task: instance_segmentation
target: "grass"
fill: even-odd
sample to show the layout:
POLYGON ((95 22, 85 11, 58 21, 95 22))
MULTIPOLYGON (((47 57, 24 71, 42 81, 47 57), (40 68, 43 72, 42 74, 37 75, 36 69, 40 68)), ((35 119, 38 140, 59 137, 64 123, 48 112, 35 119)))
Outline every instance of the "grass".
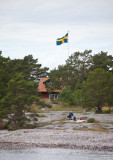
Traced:
MULTIPOLYGON (((83 112, 84 108, 83 108, 80 106, 68 106, 60 104, 55 104, 57 105, 52 106, 52 108, 48 108, 47 110, 42 110, 40 106, 35 104, 34 103, 31 107, 31 111, 34 111, 36 113, 42 113, 40 112, 45 113, 46 113, 50 111, 70 111, 83 112)), ((109 107, 106 106, 102 108, 103 112, 105 112, 109 111, 109 107)), ((51 103, 50 100, 45 100, 45 102, 51 103)), ((113 112, 113 107, 110 108, 111 112, 112 114, 113 112)), ((90 112, 92 112, 91 110, 90 112)), ((94 113, 94 110, 93 111, 94 113)))
POLYGON ((103 110, 101 111, 106 112, 110 110, 110 113, 113 114, 113 107, 110 107, 110 108, 107 106, 106 106, 101 109, 103 110))
POLYGON ((48 117, 46 115, 38 115, 38 118, 48 117))
POLYGON ((92 128, 85 127, 79 128, 74 128, 75 132, 76 130, 83 131, 89 131, 102 132, 108 132, 110 131, 106 128, 99 126, 92 128))
POLYGON ((81 107, 69 106, 59 105, 59 104, 54 106, 50 109, 48 110, 55 111, 83 111, 83 108, 81 107))
POLYGON ((81 112, 85 109, 81 108, 83 107, 77 106, 78 107, 74 106, 66 106, 59 104, 55 104, 57 105, 52 106, 52 108, 48 108, 47 110, 43 110, 40 108, 41 107, 35 104, 34 103, 31 107, 31 111, 35 112, 36 113, 48 113, 50 111, 72 111, 81 112))
POLYGON ((102 127, 95 127, 93 128, 88 128, 89 132, 90 131, 103 132, 108 132, 110 131, 106 128, 102 127))
POLYGON ((45 127, 43 126, 50 125, 52 123, 50 122, 44 122, 42 123, 38 123, 36 126, 36 128, 41 127, 45 127))

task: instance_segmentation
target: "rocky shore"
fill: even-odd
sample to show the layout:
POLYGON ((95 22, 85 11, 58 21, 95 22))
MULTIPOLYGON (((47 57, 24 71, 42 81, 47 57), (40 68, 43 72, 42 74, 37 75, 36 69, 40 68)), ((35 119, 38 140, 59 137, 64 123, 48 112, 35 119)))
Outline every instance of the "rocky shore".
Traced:
POLYGON ((24 129, 12 131, 4 130, 0 130, 0 148, 7 149, 19 149, 35 147, 44 148, 42 147, 51 148, 58 148, 77 149, 81 149, 109 151, 113 152, 113 114, 97 114, 85 112, 79 113, 74 112, 74 114, 78 119, 82 116, 87 116, 85 117, 92 118, 92 117, 99 123, 88 123, 86 122, 78 123, 74 121, 67 120, 67 116, 69 112, 63 111, 52 111, 50 112, 44 113, 40 113, 41 115, 39 119, 38 120, 39 127, 35 129, 24 129), (42 124, 41 126, 39 125, 42 124))
POLYGON ((94 150, 105 151, 109 151, 113 152, 113 132, 101 132, 87 131, 67 130, 46 129, 23 129, 21 130, 12 131, 2 130, 0 132, 0 148, 7 149, 19 149, 35 147, 44 148, 44 147, 49 148, 57 148, 76 149, 81 149, 94 150))

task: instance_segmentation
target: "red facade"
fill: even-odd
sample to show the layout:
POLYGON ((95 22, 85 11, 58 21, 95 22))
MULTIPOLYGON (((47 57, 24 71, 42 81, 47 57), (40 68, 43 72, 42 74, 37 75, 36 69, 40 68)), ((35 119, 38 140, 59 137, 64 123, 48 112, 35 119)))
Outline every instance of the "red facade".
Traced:
POLYGON ((50 93, 48 93, 47 89, 47 85, 50 81, 50 78, 41 78, 39 84, 38 89, 38 91, 41 95, 42 100, 43 99, 47 99, 52 97, 50 96, 54 96, 55 100, 57 96, 58 98, 58 92, 59 94, 60 90, 56 89, 50 93))
POLYGON ((41 96, 41 98, 44 99, 48 99, 49 98, 49 94, 47 93, 43 93, 42 91, 41 96))

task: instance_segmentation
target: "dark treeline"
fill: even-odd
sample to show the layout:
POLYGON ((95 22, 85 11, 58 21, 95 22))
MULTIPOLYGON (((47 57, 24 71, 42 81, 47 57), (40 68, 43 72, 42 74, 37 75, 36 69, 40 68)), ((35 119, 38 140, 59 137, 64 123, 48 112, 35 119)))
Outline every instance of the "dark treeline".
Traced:
POLYGON ((55 88, 61 89, 59 96, 59 101, 65 104, 78 106, 79 105, 85 107, 89 109, 95 108, 99 112, 101 112, 103 106, 109 106, 109 109, 113 104, 113 99, 112 101, 113 93, 113 57, 105 52, 101 52, 97 54, 92 54, 92 50, 86 50, 83 52, 76 52, 69 57, 66 61, 64 65, 59 65, 57 69, 56 68, 50 71, 47 67, 43 68, 41 64, 38 63, 38 59, 34 59, 32 55, 25 56, 23 59, 13 59, 3 57, 0 51, 0 121, 7 119, 9 123, 13 124, 15 128, 16 127, 24 127, 24 123, 26 120, 25 112, 28 111, 33 103, 41 104, 39 96, 37 90, 38 82, 39 78, 49 76, 51 80, 49 87, 49 92, 55 88))
POLYGON ((26 56, 22 59, 16 59, 12 60, 9 58, 4 58, 0 52, 0 120, 7 119, 9 124, 7 125, 10 125, 14 127, 22 127, 24 126, 24 122, 27 120, 24 112, 30 110, 30 106, 34 103, 33 102, 40 104, 39 96, 37 91, 38 81, 40 77, 47 76, 48 68, 43 68, 42 69, 41 64, 38 63, 38 59, 33 59, 33 56, 31 55, 26 56))
POLYGON ((57 69, 52 70, 49 75, 51 79, 52 83, 51 89, 58 88, 62 88, 62 89, 59 96, 59 100, 64 103, 77 105, 81 105, 90 109, 94 108, 98 111, 96 112, 101 112, 104 105, 106 105, 110 107, 113 105, 112 96, 113 98, 113 58, 112 56, 107 54, 107 52, 101 52, 97 54, 92 54, 92 50, 86 50, 83 52, 76 52, 69 57, 66 61, 65 65, 59 65, 57 69))

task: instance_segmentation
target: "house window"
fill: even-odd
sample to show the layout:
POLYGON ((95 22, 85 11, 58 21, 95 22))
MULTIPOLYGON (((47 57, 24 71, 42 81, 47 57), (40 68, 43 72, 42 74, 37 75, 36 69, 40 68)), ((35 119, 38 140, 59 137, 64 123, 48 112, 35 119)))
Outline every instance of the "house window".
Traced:
POLYGON ((58 94, 56 93, 53 93, 49 94, 49 99, 58 99, 58 94))

